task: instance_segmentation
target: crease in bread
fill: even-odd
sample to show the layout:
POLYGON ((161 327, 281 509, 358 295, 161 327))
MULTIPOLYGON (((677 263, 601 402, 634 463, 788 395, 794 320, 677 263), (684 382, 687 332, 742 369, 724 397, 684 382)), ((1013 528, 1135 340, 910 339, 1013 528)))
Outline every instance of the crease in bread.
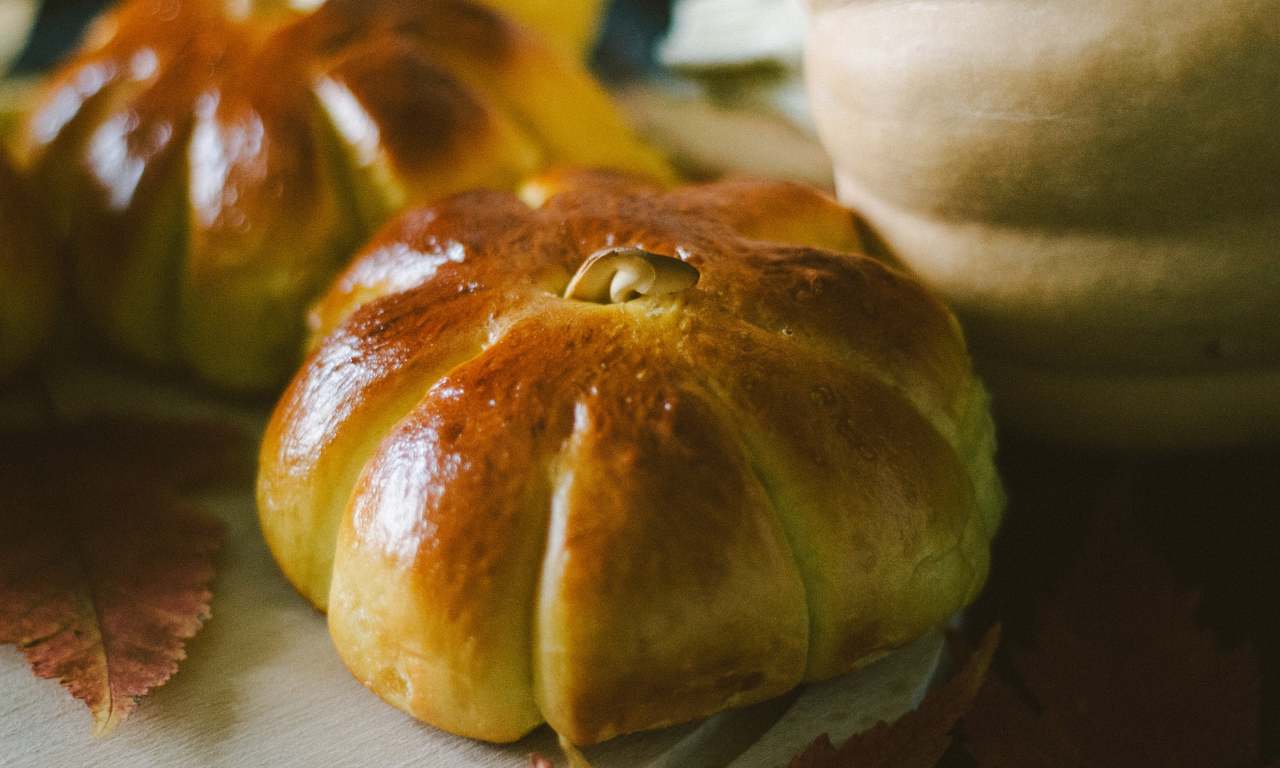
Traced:
POLYGON ((1003 499, 991 460, 995 447, 983 390, 973 375, 957 325, 946 309, 909 278, 855 251, 860 246, 853 216, 818 192, 794 185, 738 180, 671 191, 617 174, 561 171, 531 183, 536 209, 493 191, 460 195, 392 222, 314 307, 312 354, 277 407, 262 448, 258 506, 266 538, 285 572, 328 617, 337 650, 358 680, 412 715, 454 733, 494 741, 513 741, 544 721, 578 745, 685 721, 782 694, 800 683, 846 673, 940 625, 980 590, 1003 499), (612 303, 566 299, 563 292, 579 265, 604 248, 631 248, 687 263, 699 276, 685 291, 612 303))

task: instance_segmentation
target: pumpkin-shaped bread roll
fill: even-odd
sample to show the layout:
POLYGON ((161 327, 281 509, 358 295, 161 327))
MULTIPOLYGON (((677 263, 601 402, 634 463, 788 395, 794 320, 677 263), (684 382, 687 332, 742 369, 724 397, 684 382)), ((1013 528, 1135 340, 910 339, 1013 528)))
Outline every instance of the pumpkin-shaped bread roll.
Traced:
POLYGON ((384 699, 440 729, 491 741, 515 740, 544 721, 577 744, 677 723, 781 694, 802 682, 842 674, 934 628, 975 596, 987 573, 989 544, 1003 510, 986 401, 953 316, 910 277, 860 254, 853 215, 813 189, 786 183, 735 181, 664 191, 614 175, 586 173, 547 179, 533 186, 536 209, 505 192, 471 192, 399 216, 342 274, 311 315, 318 341, 275 411, 262 446, 258 498, 265 537, 287 577, 328 616, 334 642, 351 672, 384 699))
POLYGON ((59 290, 58 270, 50 240, 39 223, 42 219, 41 212, 34 202, 27 187, 4 153, 0 149, 0 379, 7 377, 31 361, 53 330, 59 290))
POLYGON ((25 143, 28 159, 69 233, 77 298, 102 336, 131 356, 160 366, 188 366, 216 385, 241 391, 281 384, 297 364, 305 308, 378 223, 403 204, 478 186, 512 187, 531 172, 556 163, 590 163, 664 176, 666 164, 634 138, 605 94, 579 63, 552 50, 537 36, 483 5, 463 0, 332 0, 305 14, 282 4, 222 0, 129 0, 96 22, 82 50, 52 77, 28 120, 25 143))

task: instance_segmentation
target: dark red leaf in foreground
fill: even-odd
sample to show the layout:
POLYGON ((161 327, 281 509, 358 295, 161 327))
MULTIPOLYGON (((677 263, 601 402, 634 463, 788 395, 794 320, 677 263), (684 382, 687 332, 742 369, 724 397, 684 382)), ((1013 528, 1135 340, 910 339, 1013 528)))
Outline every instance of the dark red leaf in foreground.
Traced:
POLYGON ((1101 508, 1084 553, 1051 598, 1042 605, 1032 647, 1012 650, 1012 661, 1020 686, 993 675, 978 697, 973 711, 964 718, 963 732, 970 750, 983 768, 1096 768, 1141 766, 1246 768, 1259 765, 1259 672, 1256 657, 1247 649, 1224 651, 1211 633, 1196 623, 1197 596, 1181 590, 1167 564, 1117 522, 1127 510, 1128 478, 1121 478, 1115 499, 1101 508))
POLYGON ((791 761, 790 768, 825 768, 836 765, 835 761, 838 754, 838 750, 831 741, 829 735, 824 733, 791 761))
POLYGON ((178 489, 221 479, 238 466, 238 434, 211 425, 176 425, 114 420, 102 420, 48 430, 0 433, 0 479, 6 491, 0 503, 0 643, 17 643, 37 676, 56 679, 91 709, 95 733, 106 734, 136 707, 136 699, 169 679, 185 656, 184 645, 208 616, 214 556, 223 536, 222 526, 179 498, 178 489))
POLYGON ((945 684, 928 695, 920 707, 891 723, 880 723, 865 732, 854 735, 837 750, 826 734, 822 735, 807 749, 793 760, 790 768, 933 768, 951 745, 953 729, 971 706, 987 675, 1000 636, 999 627, 992 627, 957 674, 945 684))

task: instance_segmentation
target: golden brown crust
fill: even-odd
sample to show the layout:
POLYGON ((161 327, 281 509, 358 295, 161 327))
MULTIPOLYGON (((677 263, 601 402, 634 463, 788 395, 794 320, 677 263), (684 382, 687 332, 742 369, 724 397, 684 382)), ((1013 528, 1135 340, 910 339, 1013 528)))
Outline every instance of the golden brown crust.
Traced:
POLYGON ((746 327, 727 334, 719 328, 695 327, 685 336, 687 354, 708 369, 707 382, 724 404, 726 420, 740 429, 750 462, 767 489, 797 554, 807 591, 811 619, 806 679, 824 679, 851 669, 863 660, 905 644, 968 602, 984 577, 990 531, 976 510, 974 480, 955 448, 881 372, 817 350, 798 351, 784 339, 746 327))
POLYGON ((725 708, 759 701, 788 691, 802 677, 808 645, 808 618, 802 581, 788 543, 766 493, 737 441, 733 426, 723 420, 697 382, 702 371, 668 353, 680 321, 635 318, 619 323, 606 309, 561 320, 549 312, 539 334, 545 347, 563 340, 569 350, 562 367, 573 366, 577 381, 561 376, 558 394, 573 404, 573 431, 557 457, 548 541, 536 597, 535 688, 543 716, 561 735, 588 744, 624 733, 687 721, 725 708), (597 340, 595 349, 574 348, 578 336, 597 340))
POLYGON ((337 327, 358 308, 381 296, 405 293, 427 281, 440 278, 441 282, 464 283, 483 277, 503 279, 509 275, 511 266, 506 258, 494 255, 490 245, 523 224, 528 209, 510 194, 494 191, 479 190, 456 195, 429 208, 410 210, 389 222, 335 280, 311 310, 308 323, 313 342, 317 342, 337 327))
POLYGON ((502 16, 481 5, 463 0, 382 0, 372 3, 367 0, 329 0, 314 13, 300 22, 296 33, 304 37, 307 45, 326 57, 338 55, 355 41, 361 44, 382 38, 402 38, 429 50, 450 49, 487 60, 500 67, 509 59, 521 33, 519 28, 502 16))
POLYGON ((476 135, 484 136, 490 130, 494 120, 490 108, 447 71, 433 64, 411 43, 394 39, 372 41, 350 51, 329 71, 328 76, 350 90, 373 122, 379 125, 418 125, 417 133, 391 132, 381 137, 398 173, 411 176, 426 173, 459 152, 459 144, 476 135))
POLYGON ((532 593, 545 538, 549 476, 533 469, 545 465, 554 444, 547 441, 554 400, 555 362, 515 345, 503 345, 508 356, 490 353, 456 368, 436 384, 377 450, 352 497, 355 502, 343 524, 330 601, 331 626, 342 656, 357 677, 366 681, 407 679, 399 704, 416 716, 463 735, 513 741, 541 721, 530 688, 532 593), (389 665, 380 650, 394 647, 401 662, 389 665), (503 408, 486 406, 501 397, 503 408), (514 381, 510 370, 522 371, 514 381))
POLYGON ((189 366, 216 384, 249 391, 277 385, 296 364, 303 309, 371 229, 407 202, 428 200, 473 187, 513 188, 527 175, 552 162, 590 162, 664 177, 666 164, 634 138, 602 91, 581 66, 550 51, 538 37, 471 0, 331 0, 309 15, 280 10, 235 18, 220 0, 128 0, 98 22, 87 46, 51 77, 27 124, 25 154, 57 211, 72 247, 78 297, 97 330, 115 347, 153 364, 189 366))
POLYGON ((743 180, 669 191, 609 174, 560 174, 540 184, 550 199, 534 210, 501 193, 472 193, 403 216, 351 265, 312 316, 322 339, 275 413, 264 444, 259 496, 262 525, 283 568, 313 602, 327 607, 339 652, 360 680, 411 714, 457 733, 493 740, 514 740, 543 719, 578 744, 687 720, 779 694, 803 681, 842 673, 942 622, 980 588, 1001 503, 986 408, 956 326, 945 308, 909 279, 873 259, 798 245, 807 225, 838 239, 842 217, 826 197, 787 185, 743 180), (682 293, 603 304, 562 298, 574 270, 598 249, 634 246, 693 264, 700 280, 682 293))

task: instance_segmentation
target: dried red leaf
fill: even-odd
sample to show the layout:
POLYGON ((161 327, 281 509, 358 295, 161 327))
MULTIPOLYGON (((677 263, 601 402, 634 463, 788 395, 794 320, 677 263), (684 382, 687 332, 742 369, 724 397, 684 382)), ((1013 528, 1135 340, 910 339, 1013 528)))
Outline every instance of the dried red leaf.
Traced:
POLYGON ((992 676, 963 722, 963 733, 973 755, 984 768, 1059 768, 1155 765, 1171 768, 1208 765, 1243 768, 1260 765, 1259 736, 1260 677, 1257 659, 1249 648, 1224 651, 1211 633, 1196 623, 1198 597, 1181 589, 1167 564, 1119 522, 1130 507, 1128 478, 1122 478, 1109 502, 1100 506, 1091 536, 1079 561, 1069 571, 1052 598, 1041 605, 1033 646, 1011 651, 1015 682, 992 676))
POLYGON ((184 645, 208 616, 214 556, 223 536, 222 525, 179 498, 177 488, 217 480, 239 467, 242 441, 235 433, 218 426, 165 424, 115 420, 98 420, 51 430, 0 433, 0 479, 6 490, 0 505, 0 642, 18 644, 37 676, 56 679, 91 709, 95 733, 107 734, 136 707, 136 699, 169 679, 185 656, 184 645))
POLYGON ((838 753, 828 734, 824 733, 819 736, 802 752, 795 757, 790 764, 790 768, 824 768, 835 765, 834 761, 838 753))
POLYGON ((853 736, 837 750, 825 733, 792 761, 790 768, 933 768, 952 744, 952 735, 957 723, 971 707, 988 674, 992 658, 999 643, 1000 631, 998 626, 990 629, 956 675, 928 695, 920 707, 891 723, 882 722, 867 731, 853 736))

